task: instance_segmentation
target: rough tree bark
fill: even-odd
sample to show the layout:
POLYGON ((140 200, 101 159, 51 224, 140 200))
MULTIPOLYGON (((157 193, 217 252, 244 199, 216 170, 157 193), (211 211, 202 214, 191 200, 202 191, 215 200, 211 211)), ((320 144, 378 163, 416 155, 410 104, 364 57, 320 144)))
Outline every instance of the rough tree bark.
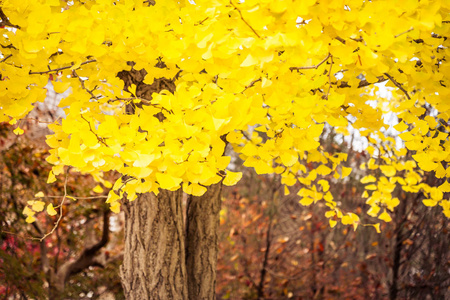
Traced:
POLYGON ((188 278, 188 287, 189 299, 194 300, 215 299, 216 270, 218 249, 218 239, 219 215, 221 204, 221 197, 222 183, 217 184, 209 187, 206 193, 202 197, 189 196, 187 204, 186 221, 186 262, 188 278))
POLYGON ((218 239, 217 232, 219 224, 219 218, 222 183, 210 187, 205 195, 198 197, 189 197, 187 205, 186 218, 186 231, 184 231, 181 190, 173 192, 162 191, 156 196, 150 193, 140 195, 136 200, 125 204, 125 238, 124 261, 121 267, 121 278, 125 293, 126 299, 188 299, 192 300, 215 299, 216 270, 218 247, 218 239))
MULTIPOLYGON (((162 191, 156 196, 150 193, 140 195, 135 201, 125 204, 125 239, 124 260, 121 270, 121 278, 125 293, 126 299, 187 299, 192 300, 215 299, 216 270, 218 247, 218 230, 222 183, 208 187, 207 193, 200 197, 189 197, 186 209, 186 222, 183 224, 182 190, 173 192, 162 191)), ((153 93, 167 90, 173 93, 175 89, 174 79, 158 78, 150 85, 143 83, 147 71, 143 70, 132 70, 119 72, 117 76, 124 81, 124 91, 132 84, 136 84, 136 96, 151 101, 153 93)), ((134 114, 137 108, 141 108, 146 105, 128 106, 127 113, 134 114)), ((162 122, 166 119, 163 114, 154 115, 162 122)), ((163 68, 165 64, 160 61, 157 66, 163 68)), ((133 66, 133 62, 128 63, 133 66)))
POLYGON ((182 206, 182 190, 172 192, 161 190, 157 197, 152 193, 141 194, 134 202, 129 202, 124 204, 125 218, 125 240, 124 259, 120 273, 126 299, 188 299, 187 278, 185 263, 185 257, 182 206))

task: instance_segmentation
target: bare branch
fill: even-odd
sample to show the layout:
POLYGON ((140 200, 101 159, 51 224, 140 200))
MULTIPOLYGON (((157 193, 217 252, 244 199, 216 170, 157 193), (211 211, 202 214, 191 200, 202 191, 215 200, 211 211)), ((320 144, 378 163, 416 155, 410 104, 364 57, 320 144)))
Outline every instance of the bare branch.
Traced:
POLYGON ((239 8, 236 7, 232 2, 231 0, 230 3, 238 12, 242 21, 249 27, 258 38, 262 38, 261 37, 255 30, 243 17, 242 13, 239 8))
MULTIPOLYGON (((38 75, 46 74, 54 72, 59 72, 59 71, 72 68, 75 64, 76 63, 71 63, 71 66, 68 66, 54 69, 50 69, 46 71, 39 71, 39 72, 31 71, 29 72, 30 76, 32 74, 40 74, 38 75)), ((98 61, 94 59, 93 59, 81 63, 80 66, 83 65, 91 63, 98 61)))
MULTIPOLYGON (((389 79, 387 79, 382 76, 380 76, 376 78, 379 80, 376 82, 369 82, 366 80, 361 80, 358 85, 358 88, 366 87, 376 83, 380 83, 385 81, 389 79)), ((345 81, 341 81, 339 85, 336 87, 341 88, 350 88, 351 86, 345 81)))
POLYGON ((412 27, 411 28, 405 31, 394 36, 394 38, 396 38, 413 30, 415 29, 412 27))
POLYGON ((404 93, 409 100, 411 99, 408 93, 402 86, 403 85, 398 82, 391 76, 387 73, 384 73, 385 76, 389 78, 389 80, 391 80, 394 84, 395 85, 404 93))
MULTIPOLYGON (((81 86, 81 87, 89 93, 93 99, 98 99, 97 96, 95 96, 91 90, 87 89, 84 83, 85 80, 82 80, 80 76, 79 77, 75 70, 73 70, 73 75, 79 79, 81 86)), ((95 91, 95 88, 94 89, 95 91)))
POLYGON ((37 239, 41 242, 46 238, 52 234, 53 234, 56 229, 58 226, 63 216, 63 206, 65 201, 67 197, 67 185, 69 174, 69 172, 70 168, 68 168, 66 172, 66 176, 64 186, 64 193, 63 198, 60 204, 60 208, 59 206, 60 213, 56 223, 55 224, 51 231, 45 234, 45 235, 37 239))
POLYGON ((329 86, 327 92, 323 97, 324 99, 328 99, 329 94, 331 89, 332 84, 331 80, 332 70, 333 62, 334 64, 332 56, 330 56, 330 67, 328 73, 328 80, 329 86))
POLYGON ((98 141, 99 142, 104 145, 104 146, 109 147, 104 140, 105 139, 101 137, 96 134, 93 130, 89 121, 85 118, 84 117, 81 113, 80 116, 80 117, 88 123, 90 131, 95 135, 98 141))
POLYGON ((254 80, 248 85, 247 85, 243 91, 241 93, 245 92, 246 90, 254 86, 255 84, 256 83, 262 80, 263 79, 259 78, 255 80, 254 80))
POLYGON ((159 105, 151 103, 151 101, 143 98, 141 97, 120 98, 116 97, 116 99, 112 99, 108 100, 108 103, 111 103, 117 101, 129 101, 138 100, 147 105, 152 106, 159 109, 163 110, 171 114, 173 114, 173 112, 159 105))
POLYGON ((342 38, 338 36, 335 38, 335 39, 339 41, 343 44, 346 44, 346 41, 342 38))
POLYGON ((5 61, 9 58, 12 57, 12 54, 10 54, 8 55, 1 60, 0 59, 0 63, 4 62, 5 61))
POLYGON ((320 62, 317 64, 312 66, 296 67, 290 67, 291 72, 292 71, 297 70, 312 69, 317 69, 331 57, 331 55, 329 52, 326 57, 320 62))
POLYGON ((0 19, 1 17, 0 27, 2 26, 13 27, 19 29, 20 29, 20 26, 12 24, 9 20, 5 13, 3 11, 1 7, 0 8, 0 19))

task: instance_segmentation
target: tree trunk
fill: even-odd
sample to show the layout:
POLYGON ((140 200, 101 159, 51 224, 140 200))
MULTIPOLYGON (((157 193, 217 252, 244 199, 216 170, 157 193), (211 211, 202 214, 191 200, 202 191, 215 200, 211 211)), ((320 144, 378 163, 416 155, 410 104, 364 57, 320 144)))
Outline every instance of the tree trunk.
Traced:
POLYGON ((187 280, 188 286, 189 300, 215 299, 216 270, 218 250, 218 239, 219 215, 221 204, 221 197, 222 183, 220 183, 209 187, 206 193, 202 197, 189 196, 187 205, 186 236, 186 262, 188 278, 187 280))
POLYGON ((181 198, 182 194, 181 190, 173 192, 161 190, 157 197, 152 193, 141 194, 135 201, 125 203, 125 240, 124 259, 120 274, 126 299, 172 299, 179 300, 188 299, 183 224, 183 219, 181 198))

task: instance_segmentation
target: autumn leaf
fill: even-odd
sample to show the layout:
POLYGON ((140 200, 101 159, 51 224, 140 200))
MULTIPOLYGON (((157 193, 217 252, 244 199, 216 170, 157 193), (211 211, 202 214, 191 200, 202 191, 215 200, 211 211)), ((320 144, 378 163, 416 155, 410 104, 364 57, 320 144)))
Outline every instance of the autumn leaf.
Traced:
POLYGON ((53 204, 50 203, 49 205, 48 203, 47 210, 48 215, 53 216, 57 214, 56 210, 54 209, 53 204))

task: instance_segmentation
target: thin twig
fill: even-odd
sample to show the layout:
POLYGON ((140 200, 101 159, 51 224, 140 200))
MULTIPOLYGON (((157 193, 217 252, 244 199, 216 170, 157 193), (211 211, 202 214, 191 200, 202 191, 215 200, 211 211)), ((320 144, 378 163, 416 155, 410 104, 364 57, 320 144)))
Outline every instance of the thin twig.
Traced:
POLYGON ((129 182, 134 181, 132 180, 137 180, 137 178, 131 176, 130 178, 125 179, 125 181, 123 177, 122 178, 123 182, 121 186, 116 190, 114 190, 114 192, 116 191, 120 193, 120 192, 125 185, 129 182))
MULTIPOLYGON (((71 63, 71 66, 68 66, 54 69, 50 69, 46 71, 42 71, 38 72, 30 71, 29 74, 40 74, 38 75, 47 74, 53 72, 59 72, 59 71, 72 68, 75 64, 76 63, 71 63)), ((80 66, 83 65, 95 62, 97 62, 97 60, 93 59, 94 60, 89 60, 81 63, 80 66)))
POLYGON ((110 99, 109 98, 108 103, 111 103, 117 101, 129 101, 138 100, 142 102, 147 105, 152 106, 159 109, 163 110, 171 114, 173 114, 173 112, 172 111, 165 108, 164 107, 157 104, 151 103, 151 101, 140 97, 121 98, 116 97, 116 99, 110 99))
POLYGON ((94 99, 98 99, 97 96, 95 96, 91 90, 87 89, 84 83, 84 79, 83 81, 80 76, 77 74, 75 70, 73 70, 74 77, 75 75, 79 80, 82 88, 88 92, 91 96, 94 99))
MULTIPOLYGON (((72 198, 76 200, 85 200, 94 199, 107 198, 107 196, 100 196, 84 197, 77 197, 69 195, 65 196, 68 198, 72 198)), ((41 197, 35 197, 38 198, 61 198, 61 196, 43 196, 41 197)))
POLYGON ((259 79, 253 80, 250 84, 245 87, 245 88, 241 93, 245 92, 246 90, 254 86, 255 84, 256 83, 262 80, 261 79, 260 77, 259 79))
POLYGON ((399 82, 398 82, 391 76, 387 73, 384 73, 384 75, 390 79, 394 84, 395 85, 404 93, 409 100, 411 100, 411 99, 408 93, 402 86, 399 82))
POLYGON ((396 38, 400 36, 413 30, 414 29, 412 26, 411 28, 405 31, 394 36, 394 38, 396 38))
POLYGON ((20 26, 12 24, 9 20, 5 13, 3 11, 1 7, 0 8, 0 17, 2 21, 0 23, 0 27, 3 26, 13 27, 19 29, 20 29, 20 26))
POLYGON ((358 42, 362 42, 365 40, 361 37, 357 38, 349 38, 352 40, 358 42))
POLYGON ((80 116, 80 117, 88 123, 90 131, 97 137, 98 142, 99 142, 106 146, 106 147, 110 147, 105 143, 103 138, 98 136, 92 129, 90 122, 85 118, 84 117, 81 113, 80 116))
POLYGON ((331 57, 331 55, 329 52, 326 57, 320 62, 317 64, 312 66, 294 67, 290 67, 291 72, 292 71, 297 70, 312 69, 317 69, 331 57))
MULTIPOLYGON (((366 80, 361 80, 358 85, 358 88, 366 87, 376 83, 380 83, 389 80, 383 77, 384 76, 379 76, 377 82, 369 82, 366 80)), ((341 88, 350 88, 351 86, 345 81, 341 81, 339 85, 336 87, 341 88)))
POLYGON ((346 44, 346 41, 342 38, 338 36, 335 38, 335 39, 339 41, 343 44, 346 44))
POLYGON ((64 193, 63 198, 60 204, 60 214, 54 226, 51 231, 47 233, 42 237, 37 239, 41 242, 46 238, 52 234, 54 233, 54 232, 57 228, 63 216, 63 206, 65 201, 67 197, 67 186, 70 168, 68 168, 66 172, 66 176, 64 186, 64 193))
POLYGON ((4 62, 5 61, 9 58, 12 57, 12 54, 10 54, 8 55, 1 60, 0 59, 0 63, 4 62))
POLYGON ((332 72, 331 74, 333 63, 334 63, 333 60, 332 56, 330 56, 330 67, 328 73, 328 80, 329 86, 327 92, 323 97, 324 99, 328 99, 329 94, 331 89, 332 83, 331 78, 331 76, 332 72))
POLYGON ((210 18, 208 17, 207 17, 198 23, 193 26, 203 25, 204 22, 210 18))
POLYGON ((243 17, 242 13, 239 8, 236 7, 232 2, 231 0, 230 3, 238 12, 242 21, 249 27, 258 38, 262 38, 261 37, 255 30, 243 17))

